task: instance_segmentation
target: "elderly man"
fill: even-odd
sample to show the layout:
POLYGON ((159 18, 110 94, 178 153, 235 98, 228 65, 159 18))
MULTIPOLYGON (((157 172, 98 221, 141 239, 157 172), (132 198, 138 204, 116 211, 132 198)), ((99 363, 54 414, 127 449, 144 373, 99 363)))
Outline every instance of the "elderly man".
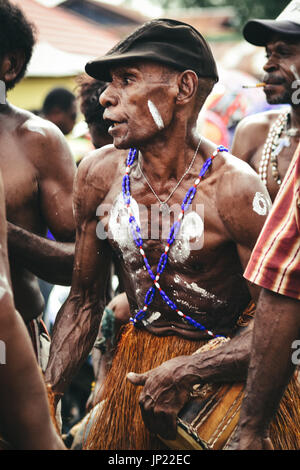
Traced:
POLYGON ((270 20, 262 21, 251 20, 245 25, 243 32, 245 39, 252 44, 265 47, 267 60, 264 66, 264 90, 268 104, 286 104, 287 107, 250 116, 241 121, 236 130, 232 148, 232 153, 247 162, 257 171, 268 190, 273 202, 298 144, 300 135, 300 103, 299 99, 300 73, 300 2, 296 0, 291 2, 275 21, 270 20))
MULTIPOLYGON (((112 251, 118 256, 132 317, 123 334, 104 388, 105 405, 100 407, 88 440, 87 449, 155 449, 161 445, 144 427, 138 407, 138 397, 140 390, 125 380, 127 372, 144 372, 161 364, 159 370, 148 372, 145 388, 146 408, 158 403, 156 425, 145 416, 146 422, 152 431, 171 437, 175 432, 176 414, 187 400, 193 385, 201 379, 238 380, 246 377, 249 349, 247 340, 251 335, 236 336, 238 319, 252 298, 242 274, 259 233, 267 217, 270 201, 267 191, 255 172, 246 164, 197 134, 196 124, 199 111, 218 77, 213 56, 203 37, 191 26, 174 20, 158 19, 147 23, 112 49, 106 56, 87 64, 86 73, 110 83, 100 97, 101 104, 105 107, 104 118, 111 122, 109 132, 113 138, 114 147, 108 146, 84 159, 80 165, 75 185, 74 203, 77 228, 76 251, 71 292, 57 319, 46 376, 58 398, 62 394, 71 377, 89 352, 94 342, 105 303, 104 298, 112 251), (190 354, 208 340, 222 335, 235 336, 218 355, 211 351, 204 355, 204 363, 190 354), (179 392, 174 406, 170 404, 173 387, 179 392)), ((146 378, 130 374, 132 382, 144 384, 146 378)))
MULTIPOLYGON (((74 243, 75 227, 72 209, 72 189, 76 167, 62 133, 51 123, 15 106, 5 100, 0 106, 0 168, 2 172, 6 203, 6 211, 8 222, 8 243, 11 274, 15 305, 30 330, 40 363, 40 345, 37 337, 44 332, 37 319, 43 314, 44 302, 38 283, 37 276, 51 283, 70 283, 74 256, 74 243), (58 242, 45 239, 48 227, 58 242)), ((26 18, 19 8, 6 0, 0 0, 0 80, 5 84, 6 90, 12 89, 23 77, 30 59, 35 41, 33 26, 26 18)))

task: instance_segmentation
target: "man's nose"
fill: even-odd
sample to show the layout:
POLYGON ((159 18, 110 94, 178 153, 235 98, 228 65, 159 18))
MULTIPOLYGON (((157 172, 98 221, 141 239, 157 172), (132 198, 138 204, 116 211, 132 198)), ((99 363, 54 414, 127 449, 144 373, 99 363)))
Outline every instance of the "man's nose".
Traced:
POLYGON ((274 71, 278 69, 278 64, 274 57, 272 56, 271 56, 266 60, 268 61, 264 64, 263 68, 266 72, 270 72, 274 71))
POLYGON ((112 89, 112 85, 109 84, 106 88, 101 94, 99 98, 99 101, 102 106, 106 108, 111 106, 115 106, 117 102, 117 98, 115 93, 114 93, 112 89))

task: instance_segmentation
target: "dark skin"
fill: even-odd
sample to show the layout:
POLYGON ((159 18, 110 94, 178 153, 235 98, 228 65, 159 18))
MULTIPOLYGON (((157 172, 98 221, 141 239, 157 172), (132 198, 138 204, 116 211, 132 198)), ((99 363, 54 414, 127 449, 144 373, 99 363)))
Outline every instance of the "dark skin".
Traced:
MULTIPOLYGON (((279 405, 280 400, 294 370, 293 364, 291 360, 291 344, 299 335, 299 300, 282 296, 263 288, 257 305, 252 352, 246 391, 246 397, 243 403, 238 431, 231 448, 242 450, 271 450, 272 446, 269 436, 269 424, 279 405), (267 328, 268 340, 261 338, 267 328)), ((299 75, 300 68, 299 56, 300 44, 290 42, 283 36, 274 36, 266 46, 266 51, 268 60, 263 69, 269 74, 270 84, 264 88, 267 101, 271 104, 280 104, 287 103, 291 105, 291 127, 300 129, 300 108, 298 104, 292 101, 292 95, 297 88, 292 87, 295 77, 290 69, 292 64, 299 75)), ((233 151, 258 171, 259 164, 264 143, 270 127, 279 115, 279 111, 258 114, 245 119, 238 126, 233 144, 233 151)), ((278 158, 278 167, 282 180, 299 143, 299 136, 291 138, 291 146, 283 148, 278 158)), ((279 187, 274 180, 269 166, 267 185, 272 201, 276 197, 279 187)), ((298 94, 294 96, 298 99, 298 94)))
MULTIPOLYGON (((267 61, 264 67, 265 74, 263 81, 267 84, 264 89, 268 103, 273 104, 291 104, 291 118, 290 127, 300 129, 300 108, 299 104, 293 103, 292 96, 297 89, 292 87, 293 82, 297 79, 289 67, 294 66, 299 74, 300 72, 300 62, 299 58, 300 48, 300 43, 291 43, 283 36, 274 36, 266 46, 266 53, 267 61)), ((237 127, 232 147, 232 153, 248 163, 258 172, 264 145, 270 128, 280 114, 279 110, 259 113, 244 119, 237 127)), ((278 157, 278 168, 281 179, 283 179, 299 141, 300 131, 298 136, 290 137, 291 146, 283 148, 278 157)), ((268 166, 267 187, 272 201, 274 201, 279 188, 272 175, 271 169, 271 165, 268 166)), ((299 93, 296 93, 295 98, 299 101, 299 93)))
MULTIPOLYGON (((45 307, 35 274, 50 282, 68 284, 73 264, 74 241, 74 221, 72 209, 72 189, 76 167, 63 136, 51 123, 7 103, 6 105, 0 105, 0 168, 2 172, 5 192, 7 219, 9 223, 8 236, 10 262, 15 304, 26 323, 40 315, 45 307), (57 240, 66 244, 58 243, 45 239, 48 227, 57 240)), ((23 59, 21 51, 5 55, 0 65, 0 79, 7 83, 18 75, 23 59)))
MULTIPOLYGON (((80 163, 75 185, 74 202, 77 229, 76 250, 71 293, 58 315, 54 331, 46 378, 57 393, 62 393, 73 375, 93 346, 104 306, 105 284, 112 251, 117 254, 124 273, 125 288, 132 315, 142 308, 144 296, 151 284, 148 274, 143 268, 143 259, 129 236, 119 237, 115 226, 122 223, 122 210, 118 204, 125 168, 124 162, 130 147, 137 147, 142 155, 141 164, 160 198, 166 198, 191 161, 200 138, 195 131, 197 118, 201 104, 198 93, 198 78, 193 71, 162 73, 162 66, 145 62, 112 70, 112 81, 99 99, 106 110, 103 116, 115 123, 109 130, 116 148, 109 146, 101 149, 101 156, 92 154, 80 163), (165 127, 159 130, 148 106, 149 99, 156 105, 165 127), (105 240, 97 238, 95 233, 99 219, 108 234, 105 240), (110 217, 106 210, 114 204, 110 217)), ((200 184, 193 202, 191 212, 196 221, 204 204, 204 246, 189 250, 184 258, 177 257, 170 249, 169 263, 160 281, 161 286, 183 308, 188 301, 188 314, 215 332, 226 334, 233 333, 236 319, 250 299, 250 294, 242 273, 267 215, 260 215, 252 209, 255 192, 261 192, 267 205, 269 197, 258 176, 248 165, 231 155, 218 154, 213 163, 213 169, 200 184)), ((246 339, 238 337, 217 355, 213 352, 203 355, 203 361, 195 361, 194 357, 178 357, 147 373, 147 381, 140 397, 155 393, 156 403, 160 409, 159 399, 168 404, 163 417, 172 427, 162 424, 160 411, 156 422, 165 435, 174 434, 176 413, 183 405, 192 384, 204 375, 208 379, 223 380, 224 376, 233 380, 245 377, 250 349, 246 339), (166 399, 166 381, 178 391, 174 376, 184 385, 174 403, 166 399)), ((184 322, 168 308, 157 294, 149 312, 160 312, 159 318, 142 324, 150 333, 158 335, 178 335, 191 339, 204 339, 207 335, 184 322)), ((132 198, 149 210, 140 213, 141 227, 151 226, 150 214, 157 201, 135 166, 130 176, 132 198)), ((201 166, 216 148, 212 143, 203 138, 194 166, 171 197, 170 205, 180 204, 199 173, 201 166)), ((161 235, 156 239, 144 238, 144 248, 151 266, 155 270, 166 241, 161 239, 161 235)), ((132 382, 139 384, 139 377, 130 375, 132 382)), ((168 385, 169 398, 174 397, 174 390, 168 385)), ((156 218, 152 228, 156 228, 160 219, 156 218)), ((145 423, 149 426, 149 420, 144 412, 145 423)), ((200 236, 194 230, 190 236, 200 236)), ((179 247, 177 240, 173 248, 179 247)), ((128 228, 127 218, 124 227, 128 228)))
POLYGON ((300 330, 300 318, 299 314, 300 304, 299 300, 291 298, 263 289, 260 295, 257 307, 253 333, 253 343, 245 396, 243 403, 237 434, 231 449, 244 450, 273 450, 272 444, 269 438, 269 429, 270 423, 278 407, 283 394, 290 380, 295 369, 291 356, 293 352, 292 345, 294 340, 299 338, 300 330), (268 330, 267 339, 265 334, 268 330))
POLYGON ((68 135, 73 129, 75 125, 77 116, 77 105, 75 99, 69 109, 65 110, 57 106, 52 109, 48 114, 43 117, 56 125, 61 131, 64 135, 68 135))
POLYGON ((64 450, 65 446, 56 432, 49 413, 47 394, 42 375, 37 365, 35 355, 24 322, 14 306, 9 269, 7 246, 6 220, 3 183, 0 175, 0 279, 1 287, 0 310, 0 321, 1 341, 5 343, 6 363, 0 366, 0 385, 1 389, 0 412, 0 423, 1 435, 13 449, 32 450, 64 450))

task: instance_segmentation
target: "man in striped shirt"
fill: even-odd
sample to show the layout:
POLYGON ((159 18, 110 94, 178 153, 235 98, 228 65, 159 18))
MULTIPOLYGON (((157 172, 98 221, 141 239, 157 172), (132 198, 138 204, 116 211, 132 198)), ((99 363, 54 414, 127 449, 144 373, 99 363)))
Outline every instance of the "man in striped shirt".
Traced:
POLYGON ((300 144, 295 153, 274 204, 272 210, 258 239, 244 275, 249 281, 263 288, 258 301, 254 326, 252 350, 245 398, 241 413, 239 429, 239 449, 247 450, 272 449, 268 435, 268 430, 271 419, 275 413, 285 389, 295 369, 296 365, 300 363, 300 278, 300 144))

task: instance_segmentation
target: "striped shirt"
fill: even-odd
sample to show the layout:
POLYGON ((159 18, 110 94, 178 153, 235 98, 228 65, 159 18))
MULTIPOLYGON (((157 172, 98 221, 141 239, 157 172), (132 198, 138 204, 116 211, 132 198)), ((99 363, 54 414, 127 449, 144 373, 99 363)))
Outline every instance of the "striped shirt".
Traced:
POLYGON ((252 283, 277 293, 293 298, 300 299, 300 144, 299 144, 288 169, 279 191, 274 202, 272 209, 267 219, 255 246, 244 274, 244 277, 252 283))

